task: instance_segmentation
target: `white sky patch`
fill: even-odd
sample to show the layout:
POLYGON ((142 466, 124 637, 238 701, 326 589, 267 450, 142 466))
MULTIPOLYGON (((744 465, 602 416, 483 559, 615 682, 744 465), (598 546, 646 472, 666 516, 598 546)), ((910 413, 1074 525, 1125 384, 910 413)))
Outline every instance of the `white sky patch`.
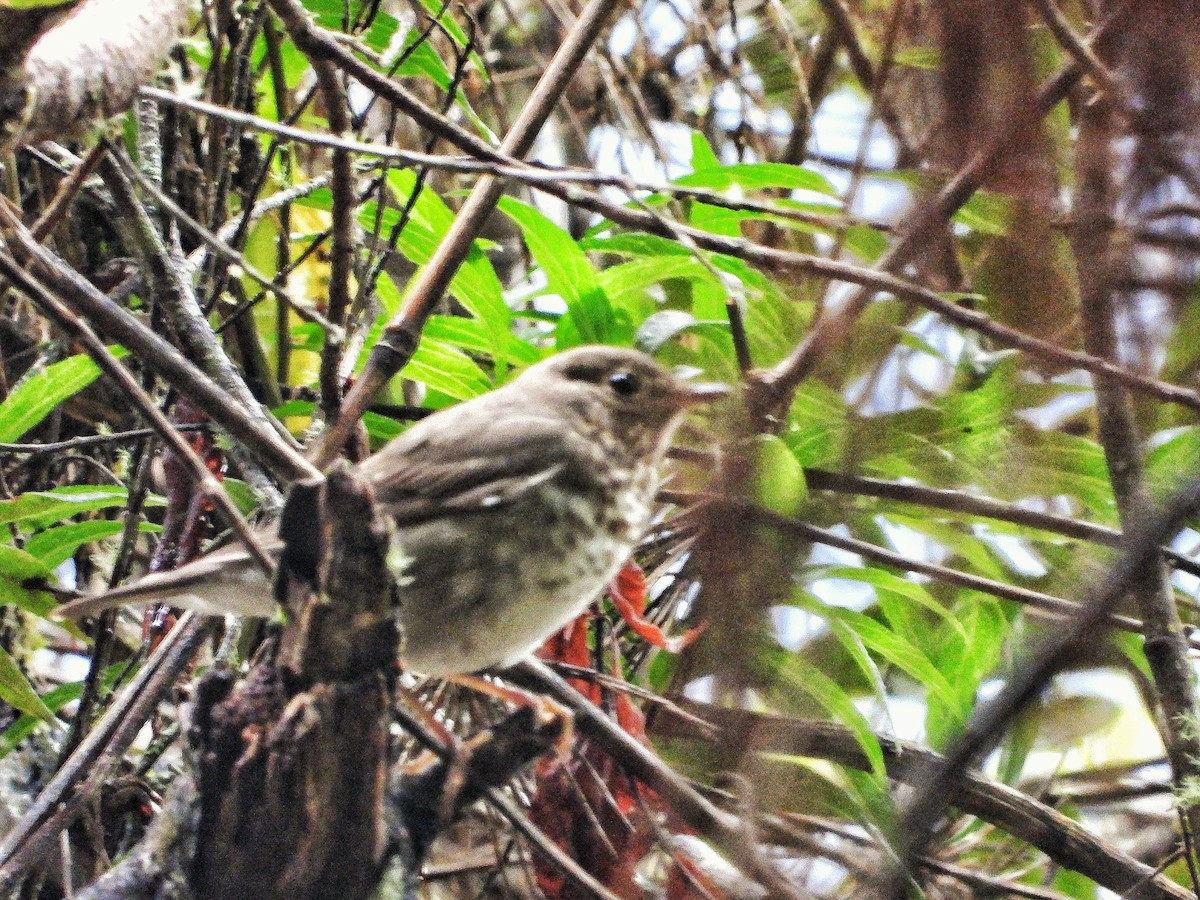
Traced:
POLYGON ((643 17, 646 32, 649 38, 651 51, 656 54, 661 54, 683 41, 687 36, 685 24, 680 20, 680 14, 688 15, 691 11, 691 3, 676 3, 679 12, 668 3, 650 3, 644 8, 643 17))
POLYGON ((972 529, 976 536, 985 541, 1010 569, 1023 577, 1038 578, 1047 574, 1048 570, 1041 558, 1030 549, 1029 542, 1019 536, 995 533, 983 525, 975 525, 972 529))
MULTIPOLYGON (((886 540, 894 552, 908 559, 922 560, 933 563, 940 563, 949 555, 949 551, 940 543, 912 528, 892 521, 880 514, 873 519, 883 533, 886 540)), ((921 576, 915 576, 914 580, 921 582, 926 580, 921 576)))
MULTIPOLYGON (((530 155, 531 161, 538 162, 551 166, 563 166, 566 162, 564 151, 564 140, 556 117, 550 117, 537 136, 530 155)), ((569 218, 567 202, 542 191, 532 191, 532 204, 554 222, 564 229, 568 226, 569 218)))
MULTIPOLYGON (((1171 549, 1190 558, 1200 560, 1200 533, 1188 528, 1181 531, 1170 544, 1171 549)), ((1174 585, 1194 598, 1200 601, 1200 579, 1190 573, 1176 570, 1173 574, 1172 579, 1174 585)))
MULTIPOLYGON (((862 139, 862 131, 870 108, 864 98, 852 90, 845 89, 832 92, 813 114, 811 149, 822 154, 852 161, 856 158, 862 139)), ((872 130, 866 157, 867 165, 874 168, 893 168, 896 163, 896 148, 881 123, 876 122, 872 130)))
POLYGON ((794 652, 800 649, 816 637, 827 631, 827 625, 822 617, 796 607, 783 605, 774 605, 768 610, 774 638, 784 649, 794 652))
POLYGON ((609 44, 608 48, 611 55, 619 58, 628 55, 634 48, 637 38, 637 26, 631 15, 624 15, 613 26, 610 32, 609 44))

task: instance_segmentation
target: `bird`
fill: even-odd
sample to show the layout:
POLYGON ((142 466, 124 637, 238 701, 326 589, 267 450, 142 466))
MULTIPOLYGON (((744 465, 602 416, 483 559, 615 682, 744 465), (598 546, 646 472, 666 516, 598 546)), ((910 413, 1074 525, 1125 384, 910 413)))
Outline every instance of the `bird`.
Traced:
MULTIPOLYGON (((401 658, 406 668, 431 677, 505 668, 525 657, 584 610, 618 572, 650 525, 659 469, 677 427, 691 406, 716 400, 730 392, 723 384, 690 384, 640 350, 585 345, 567 350, 532 365, 502 387, 423 418, 357 466, 391 525, 389 561, 400 591, 401 658)), ((272 585, 245 548, 231 545, 169 572, 155 573, 104 594, 76 599, 57 608, 60 617, 81 618, 114 606, 160 602, 206 614, 273 615, 272 585)), ((283 543, 275 536, 264 542, 266 551, 278 559, 283 543)))

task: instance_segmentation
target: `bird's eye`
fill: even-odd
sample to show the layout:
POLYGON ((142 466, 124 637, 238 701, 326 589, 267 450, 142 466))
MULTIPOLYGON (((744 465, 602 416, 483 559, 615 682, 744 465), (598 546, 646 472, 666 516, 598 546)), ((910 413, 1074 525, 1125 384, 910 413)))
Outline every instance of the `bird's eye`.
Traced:
POLYGON ((609 376, 608 381, 611 388, 619 395, 625 397, 631 396, 639 390, 640 386, 640 380, 635 374, 625 371, 619 371, 609 376))

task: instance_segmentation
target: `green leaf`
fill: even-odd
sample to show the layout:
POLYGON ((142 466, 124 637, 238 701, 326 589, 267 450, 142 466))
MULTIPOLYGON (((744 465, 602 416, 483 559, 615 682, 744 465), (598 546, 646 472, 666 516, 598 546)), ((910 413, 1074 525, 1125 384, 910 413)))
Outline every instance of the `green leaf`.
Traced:
POLYGON ((48 577, 52 573, 52 569, 36 557, 22 549, 5 544, 0 546, 0 575, 22 582, 32 579, 48 577))
MULTIPOLYGON (((458 47, 463 48, 474 45, 465 32, 454 17, 448 14, 449 4, 439 0, 420 0, 421 4, 429 14, 431 19, 436 21, 439 25, 458 47)), ((488 79, 488 72, 483 60, 473 48, 470 54, 470 58, 479 74, 485 79, 485 84, 488 79)))
MULTIPOLYGON (((466 260, 452 279, 449 290, 473 315, 485 324, 492 339, 490 353, 503 369, 507 359, 503 349, 510 335, 512 315, 504 301, 503 287, 479 240, 473 243, 466 260)), ((401 233, 398 248, 416 265, 425 265, 447 233, 456 214, 435 191, 425 187, 418 194, 411 211, 412 218, 401 233)), ((416 173, 407 169, 396 169, 388 173, 388 184, 402 205, 408 203, 416 186, 416 173)), ((399 221, 399 211, 389 209, 385 218, 385 228, 389 229, 399 221)), ((373 205, 367 204, 364 208, 364 216, 373 205)))
MULTIPOLYGON (((42 720, 27 713, 23 713, 0 734, 0 759, 11 752, 27 737, 34 732, 42 720)), ((51 689, 42 698, 46 707, 55 713, 65 705, 82 697, 84 682, 71 682, 51 689)))
POLYGON ((222 480, 222 487, 240 512, 244 515, 249 515, 259 507, 259 499, 247 483, 239 479, 227 477, 222 480))
POLYGON ((72 523, 48 529, 31 537, 26 541, 25 550, 48 568, 52 569, 71 557, 80 546, 120 534, 124 528, 124 522, 112 520, 94 520, 82 522, 72 523))
MULTIPOLYGON (((484 322, 478 319, 459 316, 433 315, 427 321, 422 334, 430 338, 475 354, 490 355, 494 352, 494 337, 484 322)), ((535 347, 512 334, 506 332, 503 338, 504 355, 510 360, 524 364, 531 364, 542 359, 542 353, 535 347)))
POLYGON ((760 435, 757 441, 755 487, 755 501, 758 505, 784 516, 794 516, 807 495, 807 486, 804 472, 799 462, 786 443, 776 435, 760 435))
POLYGON ((9 653, 0 646, 0 697, 16 709, 45 721, 54 721, 54 714, 38 695, 25 675, 9 653))
POLYGON ((869 585, 874 588, 882 610, 895 629, 900 627, 900 615, 911 618, 903 606, 913 606, 922 608, 961 632, 962 638, 966 636, 955 617, 940 603, 931 596, 925 587, 913 581, 876 566, 857 567, 829 567, 821 570, 821 577, 853 581, 869 585), (898 598, 894 604, 888 601, 893 597, 898 598), (893 611, 892 605, 900 608, 893 611))
POLYGON ((788 658, 780 673, 784 686, 804 692, 822 706, 836 721, 850 729, 867 758, 873 775, 880 780, 886 778, 886 769, 882 750, 875 735, 866 719, 839 685, 819 670, 792 653, 788 658))
POLYGON ((740 236, 742 222, 748 219, 756 218, 755 214, 697 201, 688 204, 688 213, 687 222, 691 227, 719 235, 735 238, 740 236))
POLYGON ((45 590, 35 589, 26 587, 22 580, 15 579, 0 573, 0 605, 12 605, 44 618, 57 604, 53 596, 45 590))
MULTIPOLYGON (((793 596, 794 601, 804 609, 826 620, 845 648, 855 657, 854 643, 859 641, 881 658, 907 674, 928 690, 954 717, 953 726, 961 726, 965 719, 966 712, 957 693, 917 643, 864 614, 847 608, 823 604, 799 590, 793 596), (852 640, 841 629, 847 629, 854 635, 852 640)), ((879 691, 881 701, 887 696, 880 685, 879 691)), ((860 668, 871 678, 871 673, 859 663, 860 668)), ((872 680, 879 681, 877 673, 872 680)))
POLYGON ((584 252, 570 235, 535 208, 509 197, 503 197, 497 206, 520 227, 531 254, 545 273, 549 290, 562 298, 582 343, 619 343, 613 310, 591 263, 584 252))
POLYGON ((451 345, 423 336, 411 359, 401 371, 401 375, 419 382, 459 400, 467 400, 491 390, 492 384, 481 368, 467 355, 451 345))
POLYGON ((691 133, 691 146, 692 150, 691 165, 693 171, 709 169, 718 167, 720 163, 705 135, 701 132, 693 129, 691 133))
POLYGON ((404 431, 404 427, 401 423, 380 414, 368 411, 363 416, 363 423, 368 435, 375 444, 382 444, 391 440, 404 431))
MULTIPOLYGON (((30 530, 40 530, 80 513, 126 506, 129 494, 124 487, 111 485, 74 485, 56 488, 48 491, 33 491, 24 493, 10 500, 0 501, 0 524, 18 523, 30 530)), ((160 495, 150 494, 144 500, 144 506, 162 506, 165 501, 160 495)))
POLYGON ((1200 469, 1200 428, 1192 427, 1183 430, 1155 446, 1146 456, 1145 462, 1147 483, 1160 490, 1169 490, 1200 469))
POLYGON ((826 177, 814 171, 799 166, 782 163, 742 163, 705 169, 677 178, 672 182, 680 186, 704 188, 721 191, 736 187, 748 191, 775 188, 809 190, 836 197, 837 192, 826 177))
POLYGON ((975 192, 971 197, 953 216, 953 221, 985 235, 1002 235, 1007 233, 1013 214, 1013 200, 1010 196, 981 190, 975 192))
POLYGON ((30 9, 59 6, 74 2, 74 0, 4 0, 0 3, 0 7, 4 7, 12 9, 30 9))
POLYGON ((907 47, 896 52, 893 57, 895 63, 902 66, 931 70, 939 70, 942 65, 942 58, 940 49, 936 47, 907 47))
POLYGON ((792 403, 785 430, 781 436, 800 464, 807 467, 818 467, 839 464, 845 445, 848 416, 845 401, 841 394, 816 379, 807 379, 798 389, 792 403))
MULTIPOLYGON (((509 336, 512 314, 504 301, 502 286, 490 261, 476 240, 447 290, 474 316, 485 323, 492 338, 491 354, 502 368, 506 362, 503 350, 509 336)), ((435 192, 426 188, 420 192, 409 219, 397 237, 396 249, 417 266, 426 266, 445 235, 454 214, 435 192)), ((399 203, 405 204, 415 186, 415 174, 409 170, 393 170, 388 177, 389 185, 396 194, 399 203)), ((381 295, 391 315, 403 303, 403 295, 389 279, 382 287, 381 295)), ((331 203, 331 193, 323 188, 296 202, 311 208, 329 210, 331 203)), ((367 203, 360 209, 359 222, 367 232, 375 232, 377 204, 367 203)), ((387 236, 400 222, 400 211, 389 207, 380 214, 382 233, 387 236)), ((368 349, 377 337, 377 330, 367 342, 368 349)), ((365 361, 365 354, 359 359, 359 366, 365 361)))
POLYGON ((846 229, 844 233, 844 244, 846 248, 865 262, 874 263, 879 259, 888 248, 889 242, 887 235, 878 229, 865 224, 855 224, 846 229))
MULTIPOLYGON (((100 373, 99 367, 87 355, 77 355, 48 366, 42 371, 22 380, 0 404, 0 442, 15 442, 39 423, 58 405, 92 383, 100 373)), ((109 348, 119 358, 127 354, 122 347, 109 348)))
POLYGON ((709 269, 693 256, 670 255, 644 257, 608 268, 599 273, 597 280, 600 287, 613 303, 623 305, 645 297, 647 288, 671 279, 679 278, 720 284, 709 269))
POLYGON ((868 647, 884 659, 913 678, 940 700, 955 717, 954 725, 961 726, 965 721, 965 710, 961 708, 958 696, 950 684, 918 646, 871 618, 853 610, 839 609, 836 615, 851 628, 868 647))
POLYGON ((1097 442, 1088 438, 1059 431, 1044 431, 1030 428, 1020 428, 1014 436, 1018 439, 1009 449, 1010 464, 1003 469, 1004 482, 992 482, 999 496, 1006 497, 1067 495, 1079 499, 1099 524, 1117 525, 1116 507, 1103 450, 1097 442), (1000 491, 1000 486, 1006 486, 1008 490, 1000 491))

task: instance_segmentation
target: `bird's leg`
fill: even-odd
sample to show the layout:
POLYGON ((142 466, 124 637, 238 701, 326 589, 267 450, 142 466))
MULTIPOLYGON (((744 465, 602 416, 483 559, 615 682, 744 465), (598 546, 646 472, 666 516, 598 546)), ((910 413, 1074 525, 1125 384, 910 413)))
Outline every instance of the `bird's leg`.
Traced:
POLYGON ((418 731, 425 742, 440 749, 427 748, 403 766, 402 771, 405 777, 415 778, 438 765, 444 765, 445 771, 438 803, 434 812, 437 831, 452 819, 457 800, 465 783, 470 757, 463 744, 455 734, 438 720, 424 704, 416 693, 402 685, 396 685, 396 695, 403 708, 415 721, 409 721, 410 730, 418 731))
POLYGON ((445 680, 519 706, 515 713, 466 740, 461 740, 436 718, 413 691, 397 685, 398 711, 406 728, 424 743, 428 748, 401 768, 401 780, 407 784, 398 794, 412 811, 405 819, 415 835, 414 842, 426 848, 434 836, 454 820, 462 809, 481 796, 487 788, 507 783, 521 766, 553 747, 560 760, 570 748, 572 714, 556 702, 513 688, 506 688, 471 676, 455 676, 445 680))
POLYGON ((565 706, 549 698, 509 685, 502 685, 474 675, 447 675, 447 681, 519 707, 528 708, 533 712, 538 731, 557 724, 561 731, 554 744, 556 758, 563 763, 569 756, 574 740, 573 715, 565 706))

